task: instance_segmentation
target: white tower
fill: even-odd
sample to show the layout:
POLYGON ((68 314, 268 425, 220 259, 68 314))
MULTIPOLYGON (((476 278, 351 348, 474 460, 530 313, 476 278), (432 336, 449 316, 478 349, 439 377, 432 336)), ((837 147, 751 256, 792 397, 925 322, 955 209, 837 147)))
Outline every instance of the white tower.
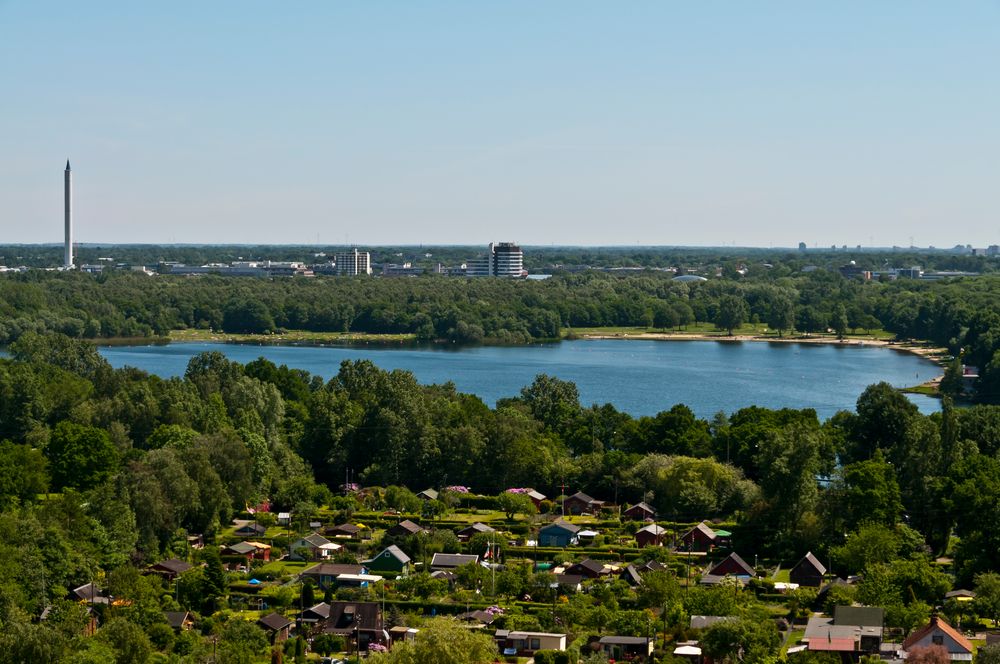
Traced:
POLYGON ((72 221, 72 175, 69 161, 67 160, 64 176, 64 205, 65 227, 65 238, 64 267, 71 268, 74 266, 73 254, 72 221))

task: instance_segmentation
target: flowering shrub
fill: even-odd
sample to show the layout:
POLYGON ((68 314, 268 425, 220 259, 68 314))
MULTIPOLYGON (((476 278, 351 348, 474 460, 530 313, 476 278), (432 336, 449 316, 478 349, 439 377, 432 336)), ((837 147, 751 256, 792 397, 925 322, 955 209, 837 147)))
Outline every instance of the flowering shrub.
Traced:
POLYGON ((509 493, 524 494, 528 494, 533 490, 530 488, 510 488, 506 490, 509 493))
POLYGON ((388 652, 388 648, 382 644, 376 643, 371 643, 368 648, 370 652, 379 653, 384 653, 388 652))
POLYGON ((504 615, 504 610, 500 607, 496 605, 485 608, 486 612, 494 616, 504 615))
POLYGON ((449 492, 466 494, 470 493, 470 489, 468 487, 459 485, 452 486, 448 486, 444 488, 444 491, 449 492))

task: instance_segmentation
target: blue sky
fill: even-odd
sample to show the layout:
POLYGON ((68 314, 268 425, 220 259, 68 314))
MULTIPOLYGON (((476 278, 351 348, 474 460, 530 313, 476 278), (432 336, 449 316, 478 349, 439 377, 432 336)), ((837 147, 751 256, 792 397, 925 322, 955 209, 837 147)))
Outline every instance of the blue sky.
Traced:
POLYGON ((1000 1, 730 2, 536 2, 64 2, 0 0, 0 242, 59 242, 62 222, 62 168, 67 157, 73 161, 78 240, 84 242, 477 243, 503 239, 535 244, 843 245, 986 245, 1000 242, 1000 1))

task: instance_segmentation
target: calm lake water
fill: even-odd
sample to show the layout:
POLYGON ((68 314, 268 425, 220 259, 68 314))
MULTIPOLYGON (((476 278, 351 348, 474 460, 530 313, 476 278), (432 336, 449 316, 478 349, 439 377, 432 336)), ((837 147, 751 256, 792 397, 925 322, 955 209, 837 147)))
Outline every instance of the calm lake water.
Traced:
MULTIPOLYGON (((699 417, 709 417, 721 410, 729 413, 746 406, 813 408, 825 419, 841 409, 853 410, 857 398, 868 385, 882 380, 899 387, 921 383, 940 373, 938 366, 913 355, 877 347, 782 343, 686 341, 582 340, 546 345, 449 349, 426 347, 392 349, 381 347, 256 346, 213 343, 178 343, 161 346, 104 347, 100 351, 114 367, 131 366, 165 377, 182 375, 191 356, 204 351, 220 351, 242 364, 263 356, 277 364, 303 369, 326 378, 334 376, 343 360, 368 359, 384 369, 410 370, 422 384, 454 382, 459 391, 476 394, 492 406, 498 398, 515 396, 541 372, 577 383, 583 405, 610 403, 633 415, 651 415, 685 402, 699 417)), ((909 395, 925 414, 939 410, 939 401, 919 395, 909 395)))

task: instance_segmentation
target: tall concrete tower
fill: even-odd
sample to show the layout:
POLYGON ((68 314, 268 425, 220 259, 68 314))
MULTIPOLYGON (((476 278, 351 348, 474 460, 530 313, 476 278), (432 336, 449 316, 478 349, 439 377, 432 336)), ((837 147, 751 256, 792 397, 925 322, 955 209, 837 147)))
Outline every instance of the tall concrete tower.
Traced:
POLYGON ((72 174, 69 161, 67 160, 64 176, 64 205, 65 227, 65 239, 64 266, 71 269, 74 265, 73 252, 72 223, 72 174))

